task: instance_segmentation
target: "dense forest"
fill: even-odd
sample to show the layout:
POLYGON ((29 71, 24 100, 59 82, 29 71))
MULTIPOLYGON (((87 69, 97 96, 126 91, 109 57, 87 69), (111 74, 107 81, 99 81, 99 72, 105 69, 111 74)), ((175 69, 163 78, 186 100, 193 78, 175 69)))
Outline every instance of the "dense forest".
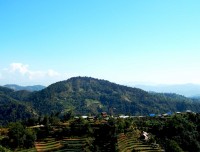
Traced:
POLYGON ((190 99, 180 95, 174 94, 167 94, 153 93, 147 92, 137 88, 133 88, 112 83, 108 81, 96 79, 88 77, 75 77, 67 80, 55 83, 44 89, 40 91, 31 92, 23 90, 19 91, 15 91, 4 87, 0 87, 0 114, 1 112, 0 120, 0 124, 3 125, 13 121, 27 119, 31 117, 37 117, 47 115, 58 112, 64 115, 64 114, 72 110, 75 115, 97 115, 104 111, 111 115, 117 115, 121 114, 130 115, 142 115, 157 114, 157 115, 169 112, 182 112, 188 110, 199 112, 200 104, 197 99, 190 99))

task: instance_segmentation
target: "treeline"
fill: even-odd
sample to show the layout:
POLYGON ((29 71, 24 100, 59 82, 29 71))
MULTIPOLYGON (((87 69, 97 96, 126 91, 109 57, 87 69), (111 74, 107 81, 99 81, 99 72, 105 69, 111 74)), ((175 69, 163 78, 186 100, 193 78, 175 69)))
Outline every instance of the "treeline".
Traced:
POLYGON ((105 123, 100 123, 98 119, 97 123, 92 122, 89 120, 81 118, 75 119, 71 118, 67 121, 63 122, 57 115, 53 115, 47 116, 41 119, 30 119, 24 122, 20 122, 10 123, 4 131, 1 131, 2 139, 0 137, 0 145, 4 146, 0 148, 5 149, 10 149, 11 151, 27 149, 34 147, 35 140, 41 141, 49 137, 61 142, 64 138, 69 137, 67 138, 81 137, 87 140, 87 149, 90 151, 99 151, 109 149, 115 151, 117 150, 116 143, 117 140, 115 122, 111 119, 105 123), (41 124, 34 126, 28 126, 32 123, 37 123, 40 122, 41 124))
MULTIPOLYGON (((36 140, 39 141, 47 137, 51 137, 61 142, 65 137, 82 137, 87 139, 87 151, 118 151, 117 136, 122 133, 131 135, 135 137, 135 139, 143 141, 141 134, 144 131, 149 134, 147 142, 146 144, 157 143, 167 152, 182 152, 180 151, 196 152, 200 151, 200 114, 190 113, 179 114, 175 114, 171 116, 165 117, 146 117, 128 118, 124 119, 120 118, 111 118, 111 116, 108 120, 104 120, 101 116, 97 119, 93 120, 80 118, 75 119, 72 117, 68 116, 64 118, 60 119, 59 115, 57 113, 38 119, 32 118, 26 121, 22 122, 11 123, 6 127, 9 129, 4 131, 4 138, 0 139, 0 144, 4 147, 0 147, 1 150, 5 148, 13 150, 21 148, 24 149, 33 147, 36 140), (33 124, 38 124, 35 126, 30 126, 33 124)), ((2 130, 1 132, 2 136, 3 134, 2 130)))

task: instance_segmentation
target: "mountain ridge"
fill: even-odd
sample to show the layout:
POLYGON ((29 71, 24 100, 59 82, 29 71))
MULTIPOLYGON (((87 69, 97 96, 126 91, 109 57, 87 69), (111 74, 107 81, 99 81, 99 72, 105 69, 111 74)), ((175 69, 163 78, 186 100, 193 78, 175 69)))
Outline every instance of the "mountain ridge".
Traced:
POLYGON ((99 112, 106 111, 108 112, 115 108, 113 112, 118 114, 121 113, 129 113, 134 115, 141 114, 156 113, 154 112, 160 113, 170 111, 183 111, 192 108, 192 110, 197 111, 196 107, 191 107, 192 100, 182 96, 174 94, 153 94, 137 88, 133 88, 125 86, 110 82, 106 80, 102 80, 89 77, 75 77, 67 80, 58 82, 51 85, 45 89, 39 92, 36 92, 37 95, 33 95, 31 100, 36 98, 33 103, 37 103, 37 106, 41 104, 41 109, 45 109, 44 103, 50 104, 49 105, 50 110, 53 103, 52 111, 55 105, 59 110, 63 109, 68 110, 72 110, 80 114, 88 113, 90 112, 95 114, 99 112), (179 104, 184 104, 180 107, 179 104))
POLYGON ((2 87, 6 87, 12 89, 16 91, 25 90, 33 92, 34 91, 39 91, 47 87, 40 85, 26 86, 22 86, 14 84, 7 84, 2 87))
POLYGON ((187 97, 191 97, 200 96, 200 85, 198 84, 193 84, 189 83, 187 84, 183 84, 167 85, 163 84, 157 85, 137 85, 127 84, 130 86, 140 88, 146 91, 151 91, 159 93, 175 93, 186 96, 187 97))
MULTIPOLYGON (((169 93, 151 93, 138 88, 134 88, 117 84, 106 80, 97 79, 89 77, 74 77, 72 78, 58 82, 52 84, 42 90, 33 92, 25 91, 26 90, 16 91, 4 87, 0 87, 0 94, 2 97, 2 103, 0 108, 9 111, 9 107, 5 103, 3 98, 9 98, 10 102, 17 105, 24 105, 25 114, 29 108, 29 117, 34 116, 49 115, 56 112, 63 114, 67 112, 72 111, 76 115, 97 115, 102 112, 106 112, 111 115, 117 115, 121 114, 132 115, 148 115, 152 113, 159 114, 169 112, 173 112, 190 110, 196 112, 200 112, 200 104, 197 99, 194 100, 180 95, 169 93)), ((15 114, 20 117, 17 119, 24 119, 23 115, 17 114, 19 111, 15 114)), ((11 117, 16 116, 14 115, 10 115, 11 117)))

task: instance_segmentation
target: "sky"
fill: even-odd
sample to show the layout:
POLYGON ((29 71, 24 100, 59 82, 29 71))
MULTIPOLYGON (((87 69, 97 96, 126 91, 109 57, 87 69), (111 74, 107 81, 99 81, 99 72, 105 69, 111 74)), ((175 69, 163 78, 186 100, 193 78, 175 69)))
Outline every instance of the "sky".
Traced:
POLYGON ((102 79, 121 84, 127 83, 148 84, 182 84, 189 83, 200 84, 200 0, 194 0, 108 0, 43 0, 0 0, 0 85, 10 84, 29 85, 34 85, 39 84, 47 86, 58 81, 65 80, 75 76, 87 76, 102 79))

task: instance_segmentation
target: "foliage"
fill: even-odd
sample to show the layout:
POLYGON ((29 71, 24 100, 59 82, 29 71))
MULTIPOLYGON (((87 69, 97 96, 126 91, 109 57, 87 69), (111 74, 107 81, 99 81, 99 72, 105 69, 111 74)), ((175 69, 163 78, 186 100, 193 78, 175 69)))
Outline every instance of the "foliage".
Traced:
POLYGON ((165 150, 169 152, 183 152, 183 151, 180 147, 176 141, 172 140, 167 140, 166 143, 165 150))
POLYGON ((10 152, 12 151, 0 145, 0 152, 10 152))
POLYGON ((74 115, 72 110, 70 110, 64 114, 61 119, 63 120, 61 121, 67 121, 71 119, 72 117, 73 119, 73 115, 74 115))
POLYGON ((107 151, 116 151, 117 149, 116 145, 117 141, 116 131, 115 122, 112 118, 108 123, 104 124, 100 124, 96 130, 95 128, 94 134, 95 135, 93 135, 95 139, 94 142, 94 151, 97 151, 98 152, 106 150, 107 151))
POLYGON ((116 132, 119 133, 125 133, 129 131, 131 131, 131 127, 134 126, 133 120, 128 118, 127 119, 119 118, 115 121, 116 128, 116 132))
POLYGON ((29 129, 27 129, 19 122, 15 122, 17 123, 10 123, 8 127, 9 127, 8 138, 9 145, 8 143, 8 145, 13 148, 22 147, 29 148, 33 146, 34 144, 34 142, 36 138, 36 133, 29 129))
POLYGON ((89 136, 93 134, 93 131, 88 121, 80 117, 80 118, 75 120, 70 123, 71 133, 71 135, 80 136, 86 135, 89 136))
MULTIPOLYGON (((121 134, 132 137, 136 140, 140 137, 142 131, 146 131, 150 137, 147 143, 158 143, 167 152, 180 152, 184 151, 193 152, 200 151, 200 114, 190 113, 175 114, 171 116, 165 117, 148 117, 126 118, 127 119, 117 118, 117 119, 110 117, 109 120, 97 120, 91 121, 80 117, 79 119, 71 119, 63 124, 58 123, 54 123, 54 120, 59 120, 59 113, 53 113, 49 116, 47 115, 41 118, 41 122, 44 126, 44 127, 32 129, 24 126, 19 122, 9 124, 9 128, 8 137, 3 139, 1 143, 4 147, 9 147, 13 149, 18 148, 29 148, 33 146, 37 136, 38 141, 47 137, 52 137, 57 140, 69 139, 69 137, 78 137, 83 138, 88 140, 86 149, 90 151, 101 151, 105 150, 108 151, 117 151, 117 136, 121 134)), ((55 143, 59 143, 58 141, 55 143)))
POLYGON ((40 91, 35 92, 19 91, 14 91, 8 88, 0 87, 0 113, 2 114, 0 117, 0 124, 4 125, 10 122, 27 119, 34 116, 36 117, 40 116, 49 115, 52 113, 60 112, 61 116, 65 115, 64 119, 67 120, 71 118, 70 111, 73 111, 73 115, 96 115, 104 111, 111 115, 125 114, 126 115, 148 115, 152 113, 156 114, 160 114, 164 113, 169 112, 185 111, 189 109, 195 112, 199 112, 200 107, 200 103, 196 102, 193 102, 193 100, 179 95, 173 94, 165 94, 149 93, 140 89, 124 86, 113 83, 103 80, 96 79, 87 77, 75 77, 67 80, 55 83, 44 89, 40 91))
POLYGON ((2 94, 0 94, 0 125, 4 125, 8 123, 9 122, 14 122, 18 120, 23 120, 27 118, 29 118, 33 116, 34 110, 28 106, 6 95, 2 94))
POLYGON ((184 114, 177 114, 171 117, 165 118, 151 118, 144 120, 143 119, 144 123, 136 123, 141 127, 146 128, 147 131, 150 132, 155 135, 156 140, 165 147, 166 151, 187 151, 189 152, 200 151, 200 135, 199 130, 200 118, 200 114, 186 113, 184 114))
POLYGON ((92 78, 86 77, 75 77, 64 81, 58 82, 51 85, 45 89, 41 91, 33 93, 29 98, 29 102, 33 105, 34 109, 44 114, 48 114, 59 111, 63 113, 70 111, 70 110, 74 112, 74 114, 83 115, 88 114, 95 115, 101 112, 105 111, 109 114, 114 115, 120 114, 143 115, 147 115, 151 113, 165 113, 169 111, 173 112, 180 111, 185 111, 188 109, 195 111, 199 111, 200 107, 200 104, 192 101, 192 100, 182 96, 174 94, 163 94, 149 93, 140 89, 128 87, 109 82, 104 80, 100 80, 92 78))

